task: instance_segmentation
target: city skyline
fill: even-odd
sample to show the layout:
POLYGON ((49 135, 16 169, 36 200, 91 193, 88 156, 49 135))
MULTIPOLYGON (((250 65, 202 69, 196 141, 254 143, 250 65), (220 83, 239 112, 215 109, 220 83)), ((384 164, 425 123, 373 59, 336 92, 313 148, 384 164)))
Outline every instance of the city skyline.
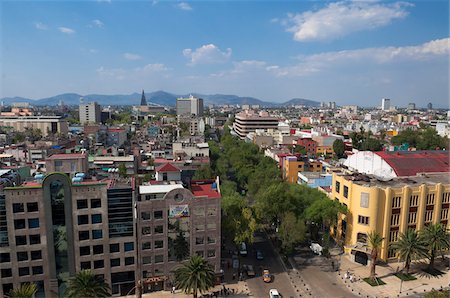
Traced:
POLYGON ((39 98, 70 92, 81 93, 126 94, 141 90, 165 90, 172 93, 185 94, 191 92, 232 94, 255 97, 265 101, 280 102, 297 97, 321 101, 337 101, 340 105, 351 104, 378 106, 383 97, 390 98, 395 106, 406 106, 411 102, 424 107, 431 101, 435 107, 449 107, 448 75, 449 51, 448 16, 449 6, 447 1, 417 2, 340 1, 336 2, 200 2, 147 1, 123 2, 108 1, 76 2, 21 2, 3 1, 2 6, 2 73, 0 98, 16 96, 39 98))

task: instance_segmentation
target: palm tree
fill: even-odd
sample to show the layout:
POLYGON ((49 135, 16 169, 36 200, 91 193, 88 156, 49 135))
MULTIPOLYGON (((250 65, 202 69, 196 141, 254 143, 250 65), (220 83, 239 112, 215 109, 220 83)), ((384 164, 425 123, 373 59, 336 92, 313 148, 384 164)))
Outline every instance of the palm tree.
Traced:
POLYGON ((33 298, 35 294, 37 291, 37 287, 35 283, 23 283, 19 288, 11 290, 6 296, 6 297, 13 298, 33 298))
POLYGON ((110 297, 109 291, 110 289, 109 285, 105 283, 104 279, 97 276, 90 270, 81 270, 74 276, 69 279, 67 288, 64 296, 71 298, 82 297, 110 297))
POLYGON ((371 251, 371 261, 370 278, 375 281, 376 269, 376 264, 378 257, 379 250, 384 239, 378 232, 374 231, 373 231, 368 234, 367 239, 369 245, 372 250, 371 251))
POLYGON ((437 252, 443 249, 450 247, 450 235, 441 224, 434 224, 426 227, 422 232, 422 237, 425 243, 427 243, 429 254, 430 263, 429 264, 429 269, 432 270, 434 269, 434 261, 437 252))
POLYGON ((401 233, 398 241, 392 244, 391 247, 396 250, 399 254, 399 256, 405 263, 406 274, 410 273, 409 272, 410 266, 412 259, 420 257, 427 257, 428 248, 426 244, 416 231, 409 228, 405 233, 401 233))
POLYGON ((175 272, 175 286, 182 289, 187 294, 192 293, 194 298, 197 298, 198 292, 203 293, 214 286, 215 280, 215 274, 212 266, 204 259, 201 256, 193 255, 183 267, 178 268, 175 272))

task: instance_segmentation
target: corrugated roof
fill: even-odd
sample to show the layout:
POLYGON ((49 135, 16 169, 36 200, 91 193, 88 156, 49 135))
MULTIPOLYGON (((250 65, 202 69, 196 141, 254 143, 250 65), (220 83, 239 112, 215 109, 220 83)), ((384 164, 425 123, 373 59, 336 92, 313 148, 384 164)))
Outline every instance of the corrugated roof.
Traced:
POLYGON ((47 158, 47 159, 52 160, 58 159, 61 160, 70 159, 74 159, 85 158, 86 156, 85 154, 81 153, 69 153, 67 154, 54 154, 47 158))
POLYGON ((398 176, 413 176, 419 173, 427 173, 450 172, 449 159, 450 161, 450 152, 441 150, 426 150, 422 151, 406 151, 386 152, 388 151, 373 152, 386 161, 393 169, 398 176))

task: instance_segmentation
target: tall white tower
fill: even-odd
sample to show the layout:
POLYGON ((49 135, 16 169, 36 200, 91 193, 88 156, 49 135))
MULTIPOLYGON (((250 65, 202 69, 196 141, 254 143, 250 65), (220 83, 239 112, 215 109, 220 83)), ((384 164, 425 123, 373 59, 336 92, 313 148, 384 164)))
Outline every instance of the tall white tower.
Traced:
POLYGON ((389 111, 390 109, 390 99, 384 98, 382 100, 381 109, 384 111, 389 111))

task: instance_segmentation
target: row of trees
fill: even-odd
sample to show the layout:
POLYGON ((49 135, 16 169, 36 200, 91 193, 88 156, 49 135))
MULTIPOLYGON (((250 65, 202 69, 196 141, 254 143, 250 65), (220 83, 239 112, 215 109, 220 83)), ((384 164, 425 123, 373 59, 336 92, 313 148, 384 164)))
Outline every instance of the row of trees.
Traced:
POLYGON ((417 148, 419 150, 428 150, 445 149, 449 149, 449 139, 446 137, 442 137, 438 135, 436 130, 432 128, 428 127, 423 129, 416 130, 408 129, 402 131, 396 136, 392 137, 391 141, 393 145, 400 145, 406 143, 411 147, 417 148))

